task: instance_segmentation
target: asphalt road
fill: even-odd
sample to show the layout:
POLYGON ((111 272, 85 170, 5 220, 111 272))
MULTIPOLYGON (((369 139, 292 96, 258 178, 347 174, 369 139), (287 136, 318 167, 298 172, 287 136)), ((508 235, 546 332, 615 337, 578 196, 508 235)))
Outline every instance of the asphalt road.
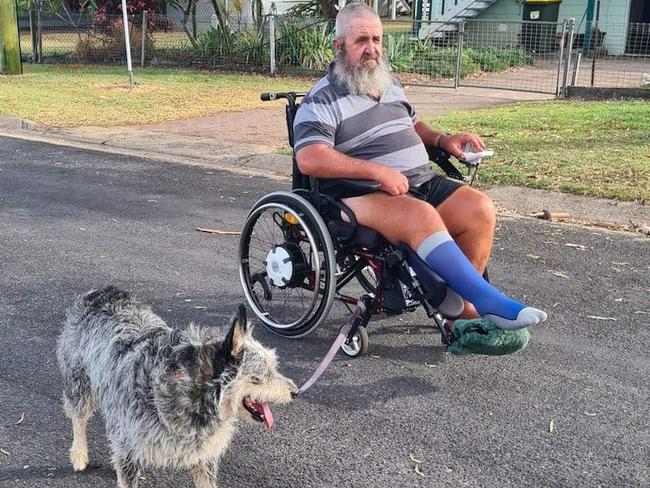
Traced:
MULTIPOLYGON (((531 343, 525 351, 506 357, 448 357, 422 311, 372 322, 370 326, 371 356, 354 360, 339 356, 310 392, 289 405, 275 408, 276 425, 268 434, 255 426, 243 425, 222 462, 220 481, 223 487, 522 487, 649 487, 650 310, 648 285, 650 245, 648 238, 531 220, 502 218, 490 273, 493 281, 509 293, 549 312, 549 321, 531 331, 531 343), (422 476, 415 472, 411 454, 421 461, 422 476)), ((115 481, 100 415, 92 420, 89 432, 91 464, 85 473, 73 473, 67 457, 72 431, 62 411, 60 378, 53 348, 67 308, 76 294, 110 283, 135 292, 171 324, 223 325, 243 297, 236 269, 237 237, 207 235, 195 231, 196 226, 240 231, 247 212, 257 198, 282 186, 277 182, 191 167, 0 138, 0 352, 0 487, 114 487, 115 481)), ((305 380, 329 346, 343 313, 339 306, 326 324, 304 340, 292 341, 273 336, 258 324, 255 336, 278 351, 283 371, 300 383, 305 380)), ((143 487, 188 487, 191 479, 184 473, 146 470, 143 487)))

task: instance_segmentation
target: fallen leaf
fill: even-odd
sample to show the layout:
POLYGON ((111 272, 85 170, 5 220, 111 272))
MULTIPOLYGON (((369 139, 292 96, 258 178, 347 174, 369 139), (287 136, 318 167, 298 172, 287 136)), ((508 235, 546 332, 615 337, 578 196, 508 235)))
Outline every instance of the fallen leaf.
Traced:
POLYGON ((590 318, 596 320, 615 321, 617 321, 617 319, 613 317, 608 317, 594 316, 588 315, 587 318, 590 318))
POLYGON ((26 413, 22 412, 20 417, 18 421, 14 424, 16 425, 20 425, 25 419, 25 414, 26 413))
POLYGON ((424 363, 425 365, 426 366, 430 368, 433 368, 437 366, 434 364, 430 364, 426 362, 424 363))
POLYGON ((415 473, 416 473, 422 477, 426 477, 426 476, 420 469, 420 464, 415 464, 414 469, 415 473))
POLYGON ((587 247, 583 245, 570 243, 565 243, 565 246, 577 249, 584 251, 588 248, 587 247))
POLYGON ((423 462, 423 461, 415 457, 416 456, 412 453, 410 453, 409 456, 410 460, 414 462, 415 463, 419 464, 423 462))
POLYGON ((548 270, 549 273, 555 276, 569 279, 571 277, 565 273, 559 271, 553 270, 548 270))
POLYGON ((555 429, 555 426, 553 418, 549 423, 549 431, 550 433, 554 433, 555 429))
POLYGON ((540 256, 532 254, 527 254, 526 257, 530 259, 536 260, 540 258, 540 256))
POLYGON ((597 414, 598 413, 585 411, 584 410, 584 414, 588 416, 596 416, 597 414))
POLYGON ((242 233, 239 231, 230 231, 214 229, 200 228, 196 228, 196 230, 201 232, 219 235, 239 235, 242 233))

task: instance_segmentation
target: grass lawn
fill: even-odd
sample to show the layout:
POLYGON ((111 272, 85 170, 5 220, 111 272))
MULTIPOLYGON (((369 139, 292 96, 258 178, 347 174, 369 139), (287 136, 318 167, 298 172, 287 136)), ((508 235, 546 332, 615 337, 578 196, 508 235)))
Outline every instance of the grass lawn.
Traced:
MULTIPOLYGON (((646 202, 650 202, 650 103, 631 101, 600 102, 564 101, 543 101, 505 105, 489 109, 460 112, 426 121, 448 132, 469 131, 479 133, 498 154, 482 166, 479 177, 481 183, 515 185, 547 189, 577 194, 646 202)), ((37 66, 25 64, 25 76, 0 76, 0 115, 18 116, 46 126, 63 128, 87 125, 107 126, 152 123, 262 107, 280 110, 284 102, 262 103, 258 93, 265 91, 306 90, 314 83, 312 78, 268 77, 263 75, 188 71, 177 69, 135 69, 136 86, 128 88, 126 68, 62 66, 37 66)))
POLYGON ((489 109, 457 113, 426 121, 451 133, 461 131, 478 133, 486 140, 488 147, 496 151, 496 156, 485 162, 479 173, 479 180, 484 183, 524 186, 576 194, 650 203, 650 103, 641 101, 586 102, 582 101, 545 101, 512 104, 489 109))
POLYGON ((270 77, 261 75, 191 71, 176 69, 134 69, 136 85, 129 89, 126 68, 33 65, 24 63, 24 76, 0 76, 0 115, 18 116, 46 126, 62 128, 88 125, 109 126, 150 123, 194 117, 229 111, 240 111, 261 107, 278 107, 281 102, 264 103, 259 100, 259 94, 264 91, 305 90, 314 82, 304 78, 270 77))

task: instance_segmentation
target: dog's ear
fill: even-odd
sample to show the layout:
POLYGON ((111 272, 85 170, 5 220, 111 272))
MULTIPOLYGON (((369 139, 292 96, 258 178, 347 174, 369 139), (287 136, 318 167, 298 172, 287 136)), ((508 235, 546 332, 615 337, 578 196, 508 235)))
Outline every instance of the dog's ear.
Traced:
POLYGON ((174 346, 179 344, 182 336, 182 331, 177 329, 173 329, 170 334, 170 343, 173 347, 174 346))
POLYGON ((231 320, 230 329, 223 344, 224 352, 234 357, 239 356, 243 351, 245 342, 250 326, 246 317, 246 309, 244 305, 240 304, 236 313, 231 320))

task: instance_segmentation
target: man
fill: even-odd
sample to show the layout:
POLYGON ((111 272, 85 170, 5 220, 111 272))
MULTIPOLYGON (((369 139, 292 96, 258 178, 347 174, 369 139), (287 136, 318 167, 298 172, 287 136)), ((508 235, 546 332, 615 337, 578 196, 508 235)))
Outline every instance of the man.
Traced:
POLYGON ((546 313, 506 297, 482 278, 491 251, 495 225, 495 212, 491 201, 482 193, 458 182, 436 175, 431 168, 424 144, 441 148, 462 160, 467 143, 475 150, 483 150, 485 145, 481 138, 472 134, 447 135, 434 131, 417 118, 402 89, 393 79, 383 58, 382 25, 376 13, 364 4, 345 6, 338 14, 333 45, 336 55, 327 75, 317 83, 303 101, 294 122, 294 145, 298 167, 305 174, 326 179, 322 188, 342 200, 353 212, 358 222, 379 232, 394 244, 402 242, 414 249, 466 302, 464 317, 486 317, 501 328, 514 329, 536 324, 546 319, 546 313), (382 191, 367 193, 347 193, 336 186, 336 178, 376 180, 382 191))

